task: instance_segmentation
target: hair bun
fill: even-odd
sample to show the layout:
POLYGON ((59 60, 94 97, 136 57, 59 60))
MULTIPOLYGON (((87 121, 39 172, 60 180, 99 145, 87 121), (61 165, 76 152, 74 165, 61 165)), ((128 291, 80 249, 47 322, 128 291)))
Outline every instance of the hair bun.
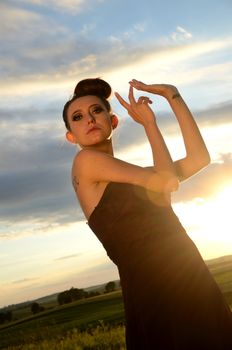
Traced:
POLYGON ((74 93, 75 97, 80 97, 88 95, 94 95, 108 99, 111 94, 111 88, 109 84, 105 81, 99 78, 88 78, 90 79, 86 79, 79 81, 74 90, 74 93))

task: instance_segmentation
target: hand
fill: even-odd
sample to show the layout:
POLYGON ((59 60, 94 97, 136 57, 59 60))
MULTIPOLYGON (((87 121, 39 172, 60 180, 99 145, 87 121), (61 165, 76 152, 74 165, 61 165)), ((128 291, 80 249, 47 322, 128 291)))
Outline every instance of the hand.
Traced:
POLYGON ((129 103, 127 102, 116 92, 115 95, 118 100, 122 106, 126 109, 128 113, 133 119, 135 121, 145 126, 151 122, 154 122, 155 118, 154 112, 152 110, 149 106, 152 102, 148 97, 144 96, 140 96, 137 101, 135 100, 133 92, 133 87, 131 86, 130 85, 128 99, 129 97, 129 103))
POLYGON ((178 90, 175 86, 167 84, 153 84, 149 85, 135 79, 134 79, 129 82, 130 86, 139 90, 148 92, 162 96, 168 99, 172 99, 177 93, 178 95, 178 90))

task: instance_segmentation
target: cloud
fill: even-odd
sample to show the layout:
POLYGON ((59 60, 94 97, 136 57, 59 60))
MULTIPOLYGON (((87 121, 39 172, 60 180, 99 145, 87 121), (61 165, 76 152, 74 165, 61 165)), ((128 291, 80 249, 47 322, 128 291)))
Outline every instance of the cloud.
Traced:
POLYGON ((85 37, 91 33, 96 27, 96 24, 94 23, 86 23, 88 24, 84 24, 82 28, 80 34, 81 32, 81 35, 85 36, 85 37))
POLYGON ((171 38, 175 41, 182 41, 188 39, 186 40, 192 39, 193 35, 185 29, 183 27, 179 26, 178 26, 176 27, 176 31, 171 34, 171 38))
POLYGON ((214 105, 209 108, 196 112, 197 118, 201 121, 202 125, 203 126, 207 126, 220 125, 225 123, 231 123, 232 119, 231 118, 232 104, 232 100, 227 100, 229 101, 224 101, 223 103, 219 103, 214 105))
MULTIPOLYGON (((83 214, 78 209, 78 203, 73 192, 70 180, 70 171, 72 159, 75 153, 75 149, 70 146, 59 137, 54 137, 50 130, 42 127, 38 125, 38 130, 33 129, 33 120, 31 120, 31 130, 28 123, 26 128, 22 123, 22 130, 20 130, 20 122, 12 121, 14 125, 19 125, 17 131, 9 126, 3 129, 4 135, 0 141, 0 146, 2 150, 2 156, 0 162, 1 167, 0 182, 0 206, 2 226, 7 227, 4 231, 5 237, 9 238, 9 231, 14 235, 14 224, 18 222, 26 222, 31 223, 30 231, 35 233, 42 231, 34 224, 40 222, 42 229, 56 222, 60 223, 71 222, 83 218, 83 214)), ((21 233, 26 235, 27 230, 26 228, 21 233)))
POLYGON ((19 32, 23 30, 27 32, 29 39, 30 37, 30 32, 31 26, 35 26, 41 24, 42 17, 38 14, 34 12, 24 9, 22 9, 1 3, 0 6, 1 31, 0 34, 2 38, 13 39, 17 36, 19 32))
POLYGON ((105 0, 49 0, 43 1, 45 0, 18 0, 18 3, 24 4, 33 5, 37 7, 44 7, 49 9, 53 11, 65 12, 70 14, 74 16, 91 9, 98 4, 104 1, 105 0))
MULTIPOLYGON (((226 39, 203 42, 174 42, 168 37, 160 39, 143 39, 142 44, 137 39, 137 34, 142 33, 146 30, 146 22, 136 23, 129 29, 121 32, 118 36, 111 34, 106 38, 100 39, 89 35, 90 31, 97 30, 97 24, 87 19, 81 22, 74 32, 71 26, 65 26, 53 16, 33 11, 33 6, 30 6, 30 10, 11 6, 1 5, 0 20, 4 24, 2 49, 1 64, 4 79, 0 85, 1 96, 10 98, 13 94, 22 98, 40 93, 45 97, 43 91, 63 91, 70 88, 77 80, 87 76, 109 76, 112 81, 121 81, 121 76, 125 79, 135 73, 139 75, 143 74, 144 78, 154 75, 161 81, 169 75, 176 79, 176 66, 182 62, 182 72, 178 70, 179 81, 186 81, 196 80, 195 76, 199 78, 201 71, 195 71, 189 76, 183 68, 183 62, 189 61, 190 59, 231 47, 231 39, 226 39)), ((59 1, 57 6, 73 6, 74 2, 59 1)), ((56 6, 51 2, 36 1, 41 6, 56 6)), ((177 31, 186 36, 187 31, 180 26, 177 31)), ((210 74, 210 69, 206 72, 210 74)))
POLYGON ((140 22, 133 24, 132 28, 128 29, 128 30, 123 32, 119 38, 121 37, 122 38, 118 40, 122 41, 124 39, 134 39, 138 40, 138 34, 144 32, 146 28, 146 23, 144 22, 138 23, 140 22))
POLYGON ((12 282, 12 284, 25 284, 26 283, 27 284, 29 282, 33 282, 31 281, 35 282, 33 281, 38 280, 38 278, 26 278, 18 280, 12 282))
POLYGON ((60 257, 53 260, 57 261, 66 260, 75 258, 80 257, 81 254, 82 256, 82 253, 78 254, 74 254, 66 256, 60 257))
POLYGON ((216 162, 209 165, 209 166, 187 181, 182 183, 179 189, 173 196, 174 202, 186 202, 191 201, 197 198, 209 199, 213 197, 218 192, 226 187, 232 185, 232 153, 227 154, 222 154, 220 159, 216 162))
MULTIPOLYGON (((117 148, 124 151, 128 148, 133 147, 136 143, 137 145, 148 142, 143 128, 139 125, 134 123, 131 119, 123 117, 121 116, 127 114, 123 111, 119 110, 120 121, 122 125, 119 124, 118 130, 116 129, 114 136, 115 144, 117 148)), ((205 128, 224 124, 231 123, 231 119, 232 101, 228 101, 226 102, 217 104, 209 107, 202 110, 192 110, 194 117, 201 128, 205 128)), ((173 118, 173 113, 165 111, 158 111, 157 114, 157 119, 162 130, 165 136, 169 137, 175 135, 177 131, 177 122, 175 118, 173 118)), ((155 103, 158 104, 158 101, 155 103)), ((116 113, 117 115, 117 108, 116 113)))

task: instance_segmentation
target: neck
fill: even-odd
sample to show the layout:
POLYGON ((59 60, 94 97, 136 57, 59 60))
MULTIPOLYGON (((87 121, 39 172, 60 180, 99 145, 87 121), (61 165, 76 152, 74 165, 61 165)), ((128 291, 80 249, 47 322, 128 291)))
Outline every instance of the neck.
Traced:
POLYGON ((113 140, 109 139, 101 143, 93 145, 94 146, 87 146, 82 148, 85 149, 91 149, 96 150, 100 152, 103 152, 109 154, 113 156, 114 155, 112 141, 113 140))

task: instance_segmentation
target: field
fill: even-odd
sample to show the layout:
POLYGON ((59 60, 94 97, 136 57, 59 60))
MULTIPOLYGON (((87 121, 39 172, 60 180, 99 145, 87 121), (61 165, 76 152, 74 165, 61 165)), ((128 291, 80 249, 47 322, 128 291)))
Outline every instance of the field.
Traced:
MULTIPOLYGON (((48 298, 40 299, 39 303, 45 307, 45 311, 34 315, 31 314, 29 306, 24 306, 14 310, 14 321, 0 326, 0 349, 17 350, 85 350, 96 349, 103 350, 112 349, 125 350, 124 311, 121 290, 117 291, 78 301, 62 306, 58 306, 54 299, 48 298)), ((232 256, 212 260, 207 262, 210 270, 219 285, 229 304, 232 308, 232 256)))
POLYGON ((124 312, 121 291, 118 291, 102 295, 88 299, 81 300, 64 306, 58 306, 33 316, 27 317, 11 323, 0 328, 0 337, 1 341, 0 345, 0 349, 7 349, 7 346, 11 345, 21 345, 20 350, 23 344, 36 343, 53 338, 57 342, 64 341, 64 337, 73 337, 73 333, 76 338, 78 333, 85 331, 86 335, 93 332, 94 328, 97 331, 98 335, 102 333, 108 333, 109 327, 113 329, 120 329, 119 325, 123 329, 122 325, 124 320, 124 312))

